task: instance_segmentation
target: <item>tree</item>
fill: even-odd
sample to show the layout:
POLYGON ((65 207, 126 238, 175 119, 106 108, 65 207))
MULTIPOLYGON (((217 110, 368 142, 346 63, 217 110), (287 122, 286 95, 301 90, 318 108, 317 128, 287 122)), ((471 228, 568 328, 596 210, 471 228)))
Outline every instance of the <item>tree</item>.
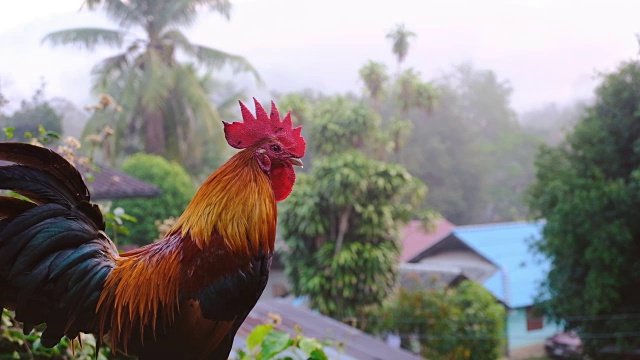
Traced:
POLYGON ((380 101, 384 92, 384 89, 389 77, 386 71, 386 66, 381 63, 370 60, 359 71, 359 75, 366 87, 372 100, 376 102, 380 101))
POLYGON ((127 158, 122 165, 122 170, 126 173, 158 187, 163 192, 159 196, 149 199, 123 199, 114 201, 112 207, 123 207, 127 213, 137 219, 137 223, 128 225, 129 233, 123 240, 136 245, 144 245, 158 238, 158 227, 155 221, 162 221, 170 217, 178 217, 183 211, 195 193, 195 188, 188 174, 179 164, 154 155, 140 153, 127 158))
POLYGON ((422 81, 420 73, 412 68, 409 68, 398 75, 396 82, 396 100, 400 107, 401 113, 406 117, 411 108, 417 108, 429 112, 435 108, 439 94, 435 86, 430 83, 422 81))
POLYGON ((124 47, 124 52, 105 59, 94 67, 94 92, 112 94, 124 111, 114 120, 118 124, 109 124, 118 131, 117 135, 128 138, 128 147, 136 150, 135 145, 141 141, 146 152, 183 160, 189 158, 190 152, 186 144, 192 144, 203 132, 209 134, 221 129, 215 108, 211 106, 207 90, 198 74, 200 68, 213 69, 229 66, 236 72, 250 72, 259 80, 256 70, 242 57, 190 42, 179 28, 193 23, 198 11, 204 7, 219 13, 228 19, 231 6, 229 0, 185 0, 179 1, 123 0, 86 0, 85 5, 92 10, 102 8, 110 18, 116 22, 120 29, 84 28, 63 30, 48 34, 42 41, 55 45, 76 45, 90 50, 100 45, 120 48, 124 47), (178 61, 178 55, 189 58, 192 64, 184 64, 178 61), (133 34, 135 30, 143 31, 144 36, 140 37, 133 34))
POLYGON ((463 64, 446 73, 443 77, 434 81, 438 102, 429 113, 414 105, 410 107, 416 84, 420 83, 419 77, 407 69, 398 79, 405 94, 397 103, 413 123, 414 128, 404 150, 400 152, 399 160, 417 177, 429 184, 432 191, 427 203, 457 225, 523 219, 527 214, 527 209, 522 197, 523 191, 533 179, 533 160, 540 138, 522 130, 510 105, 511 89, 507 82, 500 80, 491 70, 477 69, 469 64, 463 64))
POLYGON ((477 214, 482 213, 483 206, 486 202, 486 175, 483 176, 484 158, 480 156, 481 150, 476 138, 472 134, 459 112, 458 95, 452 89, 442 87, 438 107, 431 116, 423 118, 411 118, 414 126, 406 148, 400 151, 400 162, 406 166, 412 174, 430 186, 430 196, 425 203, 442 213, 444 217, 456 224, 465 224, 472 223, 477 214))
POLYGON ((377 317, 368 324, 368 330, 381 334, 399 334, 402 348, 419 352, 426 359, 468 359, 493 360, 501 357, 504 333, 505 309, 489 292, 480 285, 471 281, 464 281, 454 288, 413 289, 400 288, 384 305, 377 317))
POLYGON ((536 216, 547 219, 542 238, 534 246, 551 261, 551 269, 542 288, 541 300, 547 312, 568 327, 577 329, 582 336, 585 348, 592 356, 605 345, 615 345, 619 348, 639 348, 640 338, 631 335, 640 328, 640 319, 619 314, 640 314, 640 294, 637 290, 640 285, 640 223, 636 212, 640 201, 640 110, 640 61, 621 63, 617 71, 604 75, 596 93, 595 103, 587 108, 586 112, 563 142, 555 146, 543 146, 536 157, 536 177, 528 192, 528 204, 536 216))
POLYGON ((404 24, 399 24, 385 36, 392 41, 392 53, 396 56, 398 63, 398 68, 405 59, 408 53, 409 47, 409 38, 417 36, 414 32, 406 29, 404 24))
POLYGON ((288 248, 286 255, 287 273, 296 294, 308 296, 312 307, 326 314, 339 319, 363 316, 369 307, 378 306, 387 296, 395 285, 396 269, 400 249, 399 240, 399 228, 419 212, 417 208, 427 188, 414 178, 400 165, 383 163, 369 158, 362 152, 377 145, 376 132, 380 131, 380 121, 375 112, 361 104, 339 97, 322 102, 310 125, 309 143, 316 156, 310 173, 300 175, 295 190, 282 205, 281 217, 282 236, 288 248))
POLYGON ((44 93, 45 84, 44 83, 35 91, 30 100, 22 100, 19 109, 10 116, 0 116, 0 122, 4 128, 11 128, 14 135, 13 141, 27 141, 35 137, 42 131, 47 131, 57 133, 62 133, 62 117, 55 112, 46 99, 44 93))

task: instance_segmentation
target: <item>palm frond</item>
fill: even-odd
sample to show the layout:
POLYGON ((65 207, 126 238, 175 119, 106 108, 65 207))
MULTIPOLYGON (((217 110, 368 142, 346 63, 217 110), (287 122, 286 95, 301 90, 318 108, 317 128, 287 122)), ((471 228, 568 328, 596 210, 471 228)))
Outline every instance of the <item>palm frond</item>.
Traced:
MULTIPOLYGON (((210 142, 212 137, 222 138, 222 129, 220 117, 208 97, 206 90, 200 86, 201 80, 196 67, 190 64, 174 68, 176 83, 163 109, 165 127, 173 136, 166 138, 167 156, 180 161, 188 167, 195 166, 202 163, 205 145, 210 142)), ((209 145, 210 149, 216 148, 209 145)), ((213 143, 223 143, 219 141, 213 143)))
POLYGON ((232 6, 229 0, 180 0, 175 1, 175 5, 171 14, 166 14, 171 16, 171 24, 191 25, 195 19, 198 12, 202 7, 208 7, 209 10, 221 14, 225 19, 229 20, 230 16, 230 11, 232 6))
POLYGON ((93 81, 93 91, 100 93, 105 91, 110 83, 114 82, 123 75, 130 69, 130 61, 127 53, 122 53, 105 59, 94 66, 91 71, 94 78, 93 81))
POLYGON ((108 17, 118 23, 122 28, 129 28, 133 25, 139 25, 144 23, 146 5, 141 3, 140 1, 105 0, 85 0, 84 4, 86 5, 89 10, 94 10, 102 6, 108 17))
POLYGON ((219 69, 228 66, 231 68, 234 73, 248 72, 252 74, 257 83, 262 85, 263 82, 258 72, 244 57, 227 53, 223 51, 199 45, 193 45, 195 52, 192 54, 199 63, 211 69, 219 69))
POLYGON ((176 29, 170 29, 162 34, 161 38, 164 42, 169 43, 179 49, 183 51, 187 54, 193 56, 196 54, 197 50, 194 46, 188 39, 180 30, 176 29))
POLYGON ((103 45, 114 47, 121 47, 123 43, 126 33, 118 30, 95 28, 74 28, 76 29, 71 29, 53 32, 46 35, 42 40, 43 44, 46 42, 54 46, 61 45, 75 45, 81 48, 85 48, 90 50, 95 48, 96 46, 103 45))
POLYGON ((142 70, 142 75, 140 87, 141 95, 141 104, 148 109, 158 109, 162 107, 175 83, 175 71, 172 71, 171 67, 164 63, 160 54, 154 48, 149 48, 146 52, 139 57, 137 66, 142 70))
POLYGON ((192 109, 194 114, 206 131, 208 135, 212 135, 215 131, 215 124, 222 120, 210 101, 209 94, 201 84, 201 80, 196 71, 193 67, 185 66, 176 68, 177 76, 176 93, 179 93, 185 102, 192 109))

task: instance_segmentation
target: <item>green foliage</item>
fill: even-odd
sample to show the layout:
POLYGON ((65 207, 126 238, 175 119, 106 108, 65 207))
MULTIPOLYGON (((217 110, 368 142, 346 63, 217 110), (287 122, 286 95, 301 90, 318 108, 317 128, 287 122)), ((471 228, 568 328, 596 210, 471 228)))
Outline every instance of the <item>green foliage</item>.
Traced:
POLYGON ((339 96, 325 100, 317 105, 314 120, 310 125, 309 142, 311 150, 315 155, 322 156, 336 154, 349 149, 364 149, 365 147, 374 148, 379 144, 375 142, 375 136, 380 130, 381 119, 377 113, 364 104, 357 104, 347 98, 339 96))
POLYGON ((274 324, 263 324, 255 327, 247 338, 247 349, 238 351, 236 360, 292 360, 296 359, 315 360, 329 360, 324 350, 324 344, 313 338, 305 337, 300 331, 293 337, 288 333, 276 330, 274 324))
POLYGON ((85 2, 90 10, 103 10, 120 29, 81 28, 62 30, 48 34, 42 41, 54 45, 75 45, 89 50, 99 46, 118 48, 124 51, 100 61, 91 71, 94 78, 93 87, 96 94, 111 94, 123 110, 114 114, 98 114, 90 124, 92 132, 109 124, 115 131, 115 151, 119 156, 141 151, 161 155, 180 162, 186 166, 200 166, 204 160, 205 145, 214 136, 222 137, 222 127, 219 114, 211 103, 208 89, 201 76, 202 70, 215 71, 223 69, 230 70, 234 73, 245 72, 252 74, 257 82, 261 82, 258 73, 249 62, 240 56, 191 42, 181 30, 192 24, 201 10, 210 10, 229 18, 231 5, 229 0, 189 0, 169 2, 164 1, 132 0, 127 2, 94 0, 85 2), (179 61, 178 53, 189 62, 179 61))
POLYGON ((161 188, 162 194, 156 197, 147 199, 121 199, 113 202, 113 208, 120 207, 126 209, 127 214, 137 219, 137 223, 129 225, 129 234, 121 237, 123 241, 139 245, 144 245, 158 238, 158 231, 155 221, 167 219, 172 216, 179 216, 195 193, 195 188, 187 172, 177 163, 168 161, 162 157, 139 153, 124 160, 121 171, 161 188))
MULTIPOLYGON (((526 218, 528 211, 521 195, 533 178, 533 159, 538 146, 542 141, 538 136, 528 133, 521 129, 509 104, 510 88, 507 83, 499 80, 493 72, 474 68, 467 64, 458 67, 437 81, 438 105, 428 112, 413 105, 407 113, 414 126, 406 145, 400 150, 398 158, 412 173, 430 186, 431 192, 427 205, 442 213, 444 217, 457 224, 492 222, 516 220, 526 218)), ((404 107, 403 103, 393 103, 389 106, 404 107)))
POLYGON ((418 206, 426 193, 426 187, 399 165, 380 162, 367 157, 362 151, 374 151, 381 138, 385 138, 378 115, 367 107, 344 98, 333 98, 319 103, 311 127, 309 142, 316 156, 310 173, 299 176, 295 190, 282 205, 280 224, 283 237, 288 247, 286 271, 292 283, 294 293, 308 295, 312 307, 339 319, 362 316, 368 307, 379 305, 390 292, 395 284, 397 259, 399 255, 399 228, 418 213, 418 206))
POLYGON ((107 228, 110 232, 111 238, 116 245, 118 245, 118 235, 129 235, 130 233, 129 227, 124 222, 137 223, 137 219, 133 216, 126 214, 124 209, 120 207, 116 207, 112 211, 110 206, 106 207, 101 207, 101 209, 105 222, 107 228))
POLYGON ((385 65, 381 63, 370 60, 370 61, 359 70, 359 75, 369 93, 370 97, 375 100, 379 100, 384 93, 386 83, 389 79, 385 65))
MULTIPOLYGON (((12 313, 7 310, 3 310, 0 321, 0 359, 46 359, 63 360, 67 359, 82 360, 89 360, 96 359, 96 340, 93 335, 85 334, 81 334, 82 340, 82 347, 77 341, 73 343, 67 338, 63 338, 59 344, 51 348, 47 348, 42 345, 40 341, 41 329, 37 329, 26 335, 23 332, 13 317, 12 313)), ((99 350, 98 360, 116 359, 120 358, 110 353, 109 348, 104 347, 99 350)))
POLYGON ((602 82, 596 92, 596 100, 565 140, 555 147, 543 146, 536 159, 536 178, 529 190, 529 205, 536 215, 546 219, 543 238, 535 244, 536 248, 551 260, 552 267, 541 296, 547 312, 570 327, 577 327, 583 338, 585 348, 592 354, 604 345, 636 348, 640 346, 640 338, 628 335, 640 328, 640 321, 636 318, 628 318, 615 315, 640 313, 640 292, 636 291, 640 283, 640 226, 637 217, 637 210, 640 200, 640 62, 633 61, 621 64, 617 71, 603 76, 602 82))
POLYGON ((62 131, 62 119, 49 105, 44 96, 44 83, 34 94, 29 101, 23 100, 19 110, 15 111, 11 116, 4 116, 0 115, 0 124, 8 140, 17 141, 33 141, 37 140, 44 143, 57 139, 62 131))
MULTIPOLYGON (((499 79, 493 71, 475 69, 471 64, 461 64, 435 81, 425 81, 420 73, 411 68, 398 71, 389 82, 383 64, 370 61, 360 71, 360 76, 367 87, 367 98, 386 131, 368 147, 368 153, 379 159, 396 161, 405 165, 411 173, 430 185, 433 194, 424 205, 439 211, 449 220, 460 225, 475 223, 521 220, 527 216, 528 210, 522 194, 533 178, 533 159, 538 146, 546 138, 553 142, 552 135, 535 127, 521 128, 509 103, 512 90, 507 82, 499 79)), ((416 35, 399 25, 386 36, 393 41, 393 52, 401 65, 409 50, 409 39, 416 35)), ((343 141, 337 141, 337 147, 343 146, 343 141)), ((334 146, 328 142, 324 147, 334 146)), ((327 120, 331 127, 332 118, 327 120)))
POLYGON ((504 335, 504 327, 506 316, 503 306, 498 303, 493 296, 481 286, 471 281, 463 281, 455 288, 443 288, 410 290, 403 287, 387 302, 374 320, 381 320, 369 324, 369 330, 384 334, 389 333, 400 334, 402 347, 411 350, 418 350, 423 357, 430 359, 468 359, 493 360, 501 358, 504 335))
POLYGON ((288 94, 280 95, 278 102, 277 102, 279 110, 284 111, 291 111, 292 119, 294 126, 303 125, 309 122, 312 115, 313 110, 309 99, 302 94, 298 93, 292 93, 288 94))
POLYGON ((422 81, 420 73, 412 68, 410 68, 398 74, 394 84, 394 94, 397 102, 403 115, 406 116, 411 108, 416 108, 429 112, 435 108, 439 97, 439 91, 433 84, 422 81))

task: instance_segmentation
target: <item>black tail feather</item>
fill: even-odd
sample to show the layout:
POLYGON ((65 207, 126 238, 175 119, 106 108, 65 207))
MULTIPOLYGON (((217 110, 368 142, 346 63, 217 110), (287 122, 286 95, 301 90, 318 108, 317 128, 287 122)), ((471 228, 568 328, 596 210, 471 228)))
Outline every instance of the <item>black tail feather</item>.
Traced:
POLYGON ((24 165, 43 170, 66 184, 69 189, 75 190, 77 197, 77 202, 84 201, 90 201, 89 193, 80 174, 77 169, 57 153, 49 149, 22 143, 8 142, 0 143, 0 159, 18 164, 24 165))
POLYGON ((17 320, 24 322, 26 332, 35 324, 47 323, 41 339, 43 346, 54 346, 64 334, 73 338, 80 332, 99 332, 94 318, 97 303, 105 281, 115 265, 115 259, 118 255, 116 248, 103 232, 105 227, 104 220, 97 205, 91 204, 89 192, 79 172, 66 160, 51 150, 26 144, 12 143, 0 143, 0 160, 12 162, 0 168, 0 189, 10 190, 24 197, 19 199, 0 195, 0 308, 7 306, 15 310, 17 320))

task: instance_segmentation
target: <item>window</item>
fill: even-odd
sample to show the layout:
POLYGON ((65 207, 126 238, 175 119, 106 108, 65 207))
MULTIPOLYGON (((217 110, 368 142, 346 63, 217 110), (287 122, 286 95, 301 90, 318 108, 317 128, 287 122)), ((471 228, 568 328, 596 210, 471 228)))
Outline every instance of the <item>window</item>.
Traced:
POLYGON ((539 330, 543 328, 543 317, 539 311, 532 306, 526 308, 527 331, 539 330))

